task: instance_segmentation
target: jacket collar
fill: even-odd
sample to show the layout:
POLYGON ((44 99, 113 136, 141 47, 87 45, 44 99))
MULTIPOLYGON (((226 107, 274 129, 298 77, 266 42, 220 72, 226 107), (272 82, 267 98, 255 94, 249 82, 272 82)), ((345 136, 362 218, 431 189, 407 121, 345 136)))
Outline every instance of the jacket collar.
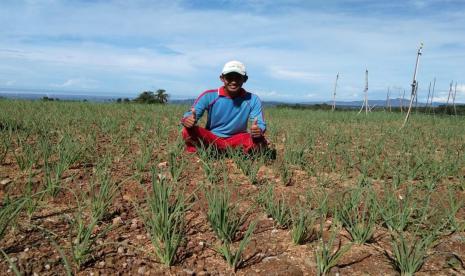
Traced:
MULTIPOLYGON (((227 97, 228 98, 232 98, 227 92, 224 87, 225 86, 223 86, 219 88, 218 91, 219 96, 227 97)), ((242 88, 241 88, 240 92, 238 96, 239 97, 244 97, 246 94, 246 90, 242 88)))

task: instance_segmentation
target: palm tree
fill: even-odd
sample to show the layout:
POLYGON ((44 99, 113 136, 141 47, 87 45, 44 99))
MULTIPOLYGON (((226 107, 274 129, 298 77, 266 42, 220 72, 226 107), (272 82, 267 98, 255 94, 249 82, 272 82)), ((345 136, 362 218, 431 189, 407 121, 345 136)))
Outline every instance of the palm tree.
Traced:
POLYGON ((166 90, 162 89, 158 89, 156 92, 156 98, 159 103, 163 104, 168 102, 168 98, 169 96, 166 92, 166 90))

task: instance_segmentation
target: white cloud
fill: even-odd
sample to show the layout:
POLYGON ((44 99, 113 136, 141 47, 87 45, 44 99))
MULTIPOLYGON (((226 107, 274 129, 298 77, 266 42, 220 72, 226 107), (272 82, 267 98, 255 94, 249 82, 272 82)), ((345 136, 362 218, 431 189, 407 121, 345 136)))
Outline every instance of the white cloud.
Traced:
POLYGON ((320 95, 313 93, 309 93, 303 96, 306 98, 314 98, 320 95))
POLYGON ((259 90, 257 91, 251 91, 255 94, 262 100, 269 101, 282 101, 295 100, 292 95, 288 94, 289 93, 284 93, 276 91, 263 91, 259 90))
POLYGON ((83 78, 76 78, 72 79, 69 79, 62 83, 58 84, 53 84, 49 85, 52 87, 59 88, 64 88, 91 89, 95 89, 99 87, 99 82, 95 80, 91 79, 83 78))
POLYGON ((445 98, 444 96, 438 97, 434 96, 436 97, 433 97, 433 102, 446 103, 447 101, 447 95, 445 98))
POLYGON ((457 87, 457 94, 465 94, 465 84, 458 84, 457 87))
POLYGON ((327 77, 322 74, 303 71, 293 70, 286 69, 274 66, 270 66, 270 72, 271 76, 278 79, 291 80, 307 82, 319 82, 327 80, 327 77))
MULTIPOLYGON (((271 16, 259 7, 270 7, 265 0, 256 0, 248 3, 259 11, 192 9, 182 5, 182 1, 123 1, 67 2, 50 0, 39 5, 31 5, 26 7, 5 5, 0 12, 0 23, 3 27, 0 39, 0 75, 10 72, 23 72, 26 80, 30 74, 35 74, 35 79, 45 79, 58 85, 56 79, 50 80, 48 76, 60 74, 61 79, 66 79, 70 76, 84 76, 90 69, 102 90, 112 90, 116 84, 109 79, 128 80, 127 86, 132 90, 144 85, 162 86, 175 95, 199 94, 199 87, 216 82, 218 73, 223 63, 230 59, 239 59, 245 62, 256 87, 261 87, 267 97, 281 97, 292 94, 292 98, 305 97, 305 91, 325 91, 326 98, 331 97, 336 73, 341 72, 337 99, 354 99, 363 92, 365 67, 370 70, 370 91, 381 90, 373 98, 384 98, 388 84, 403 84, 409 86, 416 49, 419 41, 425 41, 425 50, 420 63, 419 78, 432 79, 432 77, 458 79, 464 75, 463 70, 464 56, 459 56, 460 51, 442 51, 440 46, 450 42, 465 45, 464 18, 459 16, 449 17, 447 23, 440 17, 369 16, 369 12, 362 17, 344 13, 330 13, 316 9, 286 9, 271 16), (147 82, 137 81, 138 76, 147 82), (230 24, 223 24, 226 17, 230 24), (42 70, 30 69, 31 65, 42 70), (7 66, 15 70, 6 70, 7 66)), ((425 0, 415 0, 418 6, 424 5, 425 0)))

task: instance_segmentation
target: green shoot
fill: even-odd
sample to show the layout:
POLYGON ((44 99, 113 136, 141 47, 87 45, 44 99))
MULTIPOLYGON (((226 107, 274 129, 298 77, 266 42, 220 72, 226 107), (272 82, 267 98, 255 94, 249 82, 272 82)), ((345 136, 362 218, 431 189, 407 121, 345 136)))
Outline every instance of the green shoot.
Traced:
POLYGON ((206 192, 206 196, 208 201, 208 210, 207 217, 210 224, 215 232, 222 242, 231 243, 235 238, 236 232, 245 220, 247 213, 240 216, 237 208, 232 206, 230 191, 227 188, 221 189, 215 187, 206 192))
POLYGON ((151 241, 154 247, 155 253, 163 264, 170 266, 177 261, 176 256, 177 250, 185 238, 185 223, 184 216, 188 208, 183 194, 178 192, 174 192, 171 183, 167 183, 164 178, 158 179, 154 171, 152 174, 152 191, 147 197, 148 211, 138 210, 143 219, 146 228, 150 235, 151 241))
POLYGON ((299 245, 303 244, 316 236, 316 234, 313 227, 316 219, 315 215, 305 209, 301 206, 302 207, 298 208, 297 214, 293 214, 291 234, 291 237, 294 244, 299 245))
POLYGON ((337 207, 335 213, 335 217, 339 220, 349 233, 353 241, 357 243, 362 244, 372 239, 378 215, 376 208, 376 203, 372 192, 364 192, 364 188, 358 188, 344 195, 341 201, 341 205, 337 207))
POLYGON ((270 185, 268 188, 264 188, 260 193, 258 200, 259 203, 264 209, 267 214, 268 215, 273 218, 278 225, 283 228, 286 228, 290 226, 292 221, 291 218, 291 213, 290 209, 284 200, 284 196, 280 199, 276 201, 273 186, 270 185))
POLYGON ((352 244, 346 244, 341 247, 341 240, 335 250, 333 249, 336 236, 341 230, 341 226, 337 224, 331 226, 330 235, 329 239, 325 241, 323 237, 323 226, 321 223, 320 228, 320 236, 321 238, 319 244, 316 249, 315 252, 317 268, 317 275, 328 275, 331 269, 336 266, 341 258, 350 248, 352 244))
POLYGON ((252 222, 249 226, 243 238, 240 242, 238 247, 236 251, 233 251, 232 246, 229 242, 223 242, 221 246, 217 250, 222 254, 226 261, 235 271, 243 265, 245 261, 242 256, 244 251, 251 239, 251 236, 256 226, 256 222, 252 222))

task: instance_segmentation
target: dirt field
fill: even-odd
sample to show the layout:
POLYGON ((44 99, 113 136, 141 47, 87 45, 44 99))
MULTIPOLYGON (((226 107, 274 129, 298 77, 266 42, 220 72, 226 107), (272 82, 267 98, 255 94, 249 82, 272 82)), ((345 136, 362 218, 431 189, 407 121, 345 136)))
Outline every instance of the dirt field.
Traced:
MULTIPOLYGON (((186 107, 110 104, 18 102, 1 100, 0 130, 2 146, 0 153, 0 199, 2 204, 0 246, 4 255, 0 264, 0 274, 53 275, 69 274, 86 275, 265 275, 316 275, 322 262, 315 257, 329 241, 332 233, 336 234, 330 253, 346 249, 328 273, 332 275, 397 275, 401 273, 392 245, 403 236, 409 245, 421 244, 431 232, 431 242, 417 248, 421 264, 416 275, 464 275, 463 259, 465 255, 464 210, 463 204, 465 185, 465 131, 462 118, 438 117, 414 114, 408 129, 399 130, 403 115, 377 112, 367 116, 349 112, 306 111, 271 108, 267 109, 268 139, 277 153, 276 158, 239 159, 238 155, 205 156, 183 152, 177 123, 186 107), (154 249, 153 239, 142 213, 148 211, 148 197, 152 192, 152 183, 164 179, 175 191, 186 195, 189 208, 185 211, 182 238, 172 266, 163 265, 154 249), (230 245, 237 249, 250 224, 257 223, 249 242, 246 246, 236 271, 225 260, 219 249, 222 243, 208 220, 209 203, 205 194, 214 187, 226 187, 231 193, 231 202, 245 218, 230 245), (365 242, 356 242, 344 221, 342 210, 348 205, 350 190, 364 191, 362 200, 356 202, 358 214, 375 214, 372 232, 365 242), (267 212, 260 198, 269 187, 274 187, 274 203, 282 199, 292 214, 289 226, 281 226, 267 212), (295 245, 291 236, 299 206, 316 218, 308 228, 313 234, 302 245, 295 245), (383 212, 388 198, 397 199, 399 209, 407 204, 406 226, 399 231, 389 227, 383 212), (109 206, 92 227, 92 201, 100 189, 105 176, 116 192, 108 199, 109 206), (82 243, 77 234, 86 226, 90 229, 89 241, 81 257, 76 255, 76 246, 82 243), (20 206, 18 213, 6 212, 8 206, 20 206), (368 206, 371 192, 375 203, 366 211, 362 206, 368 206), (244 164, 252 170, 246 172, 244 164)), ((368 219, 362 219, 357 223, 364 224, 368 219)))

